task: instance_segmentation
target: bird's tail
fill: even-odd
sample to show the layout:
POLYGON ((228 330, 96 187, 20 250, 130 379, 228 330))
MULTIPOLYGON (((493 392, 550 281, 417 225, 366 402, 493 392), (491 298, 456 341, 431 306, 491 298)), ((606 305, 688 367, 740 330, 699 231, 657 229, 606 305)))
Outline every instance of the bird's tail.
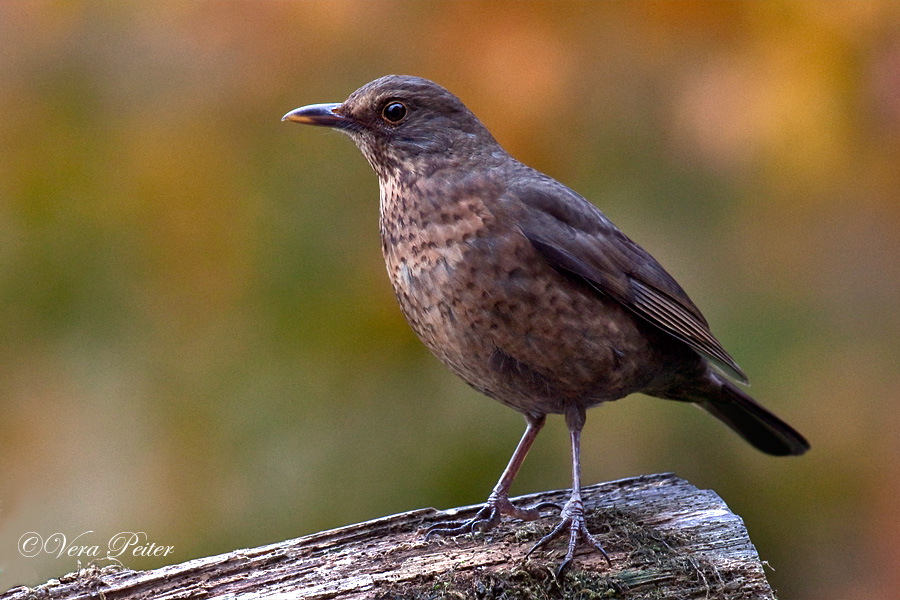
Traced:
POLYGON ((803 436, 789 425, 762 406, 731 382, 720 377, 712 376, 713 382, 719 386, 718 393, 706 393, 694 396, 691 399, 731 428, 752 445, 763 452, 776 456, 801 455, 809 449, 809 444, 803 436))

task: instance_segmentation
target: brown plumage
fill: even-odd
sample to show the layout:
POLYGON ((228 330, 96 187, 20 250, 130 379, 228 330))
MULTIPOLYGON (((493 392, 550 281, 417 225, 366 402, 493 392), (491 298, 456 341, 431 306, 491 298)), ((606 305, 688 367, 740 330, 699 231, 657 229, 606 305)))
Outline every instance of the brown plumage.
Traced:
POLYGON ((430 533, 449 535, 496 524, 502 514, 527 519, 538 517, 537 508, 520 509, 508 502, 509 487, 547 413, 564 414, 571 434, 573 458, 573 490, 559 525, 534 548, 569 530, 568 552, 561 568, 570 563, 579 537, 603 551, 585 527, 580 491, 580 434, 587 408, 637 392, 699 404, 763 452, 775 455, 800 455, 810 447, 799 433, 755 402, 728 378, 746 382, 746 376, 712 334, 705 319, 676 281, 645 251, 616 228, 595 206, 562 184, 514 160, 458 98, 435 83, 415 77, 387 76, 365 85, 340 104, 309 105, 286 114, 284 120, 336 128, 350 134, 378 175, 380 185, 381 233, 384 258, 401 309, 417 335, 442 362, 474 388, 524 414, 529 427, 483 510, 473 520, 438 527, 430 533))

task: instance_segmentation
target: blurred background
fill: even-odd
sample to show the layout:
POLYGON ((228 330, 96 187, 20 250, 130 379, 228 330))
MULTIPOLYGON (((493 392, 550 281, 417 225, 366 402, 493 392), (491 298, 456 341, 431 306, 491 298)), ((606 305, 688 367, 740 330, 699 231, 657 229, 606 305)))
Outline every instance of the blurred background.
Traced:
MULTIPOLYGON (((896 597, 900 584, 900 416, 897 405, 900 335, 900 5, 890 0, 849 3, 595 3, 323 2, 50 2, 5 0, 0 8, 0 589, 36 584, 78 568, 77 559, 45 553, 25 559, 16 546, 27 531, 102 546, 119 531, 143 531, 151 542, 175 547, 166 559, 123 559, 126 567, 143 569, 272 542, 420 507, 472 504, 485 500, 524 429, 522 416, 469 390, 416 341, 396 306, 380 255, 377 179, 350 140, 335 132, 280 123, 282 114, 303 104, 340 101, 359 86, 389 72, 432 78, 461 97, 513 155, 580 191, 665 265, 703 310, 717 335, 753 380, 752 394, 810 438, 813 451, 799 459, 763 456, 701 411, 638 396, 590 411, 582 444, 585 483, 669 470, 717 493, 743 518, 781 597, 816 600, 896 597)), ((512 490, 517 494, 570 486, 565 424, 551 417, 512 490)))

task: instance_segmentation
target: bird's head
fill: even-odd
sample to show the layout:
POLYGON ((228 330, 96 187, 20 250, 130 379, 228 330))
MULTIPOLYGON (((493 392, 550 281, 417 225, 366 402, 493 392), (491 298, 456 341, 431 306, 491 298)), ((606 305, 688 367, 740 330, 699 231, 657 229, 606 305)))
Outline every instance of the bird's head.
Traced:
POLYGON ((506 156, 487 129, 459 99, 444 88, 428 80, 410 76, 389 75, 368 83, 354 92, 343 103, 306 105, 287 113, 282 120, 334 128, 347 133, 356 143, 381 179, 394 177, 401 173, 408 175, 420 175, 435 172, 450 161, 457 167, 470 163, 488 165, 506 156))

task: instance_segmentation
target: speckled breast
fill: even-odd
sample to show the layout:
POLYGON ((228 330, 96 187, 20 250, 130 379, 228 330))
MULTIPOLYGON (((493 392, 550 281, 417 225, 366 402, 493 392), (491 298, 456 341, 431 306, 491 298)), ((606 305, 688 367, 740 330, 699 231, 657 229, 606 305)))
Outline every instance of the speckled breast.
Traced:
POLYGON ((633 352, 652 352, 631 318, 617 303, 603 298, 585 285, 572 281, 549 266, 514 225, 502 222, 482 200, 496 191, 454 186, 452 195, 440 186, 405 189, 390 184, 382 186, 381 227, 383 250, 389 276, 404 315, 420 339, 442 362, 474 388, 526 414, 563 413, 565 404, 576 399, 588 406, 621 397, 645 385, 645 378, 633 372, 623 358, 633 352))

